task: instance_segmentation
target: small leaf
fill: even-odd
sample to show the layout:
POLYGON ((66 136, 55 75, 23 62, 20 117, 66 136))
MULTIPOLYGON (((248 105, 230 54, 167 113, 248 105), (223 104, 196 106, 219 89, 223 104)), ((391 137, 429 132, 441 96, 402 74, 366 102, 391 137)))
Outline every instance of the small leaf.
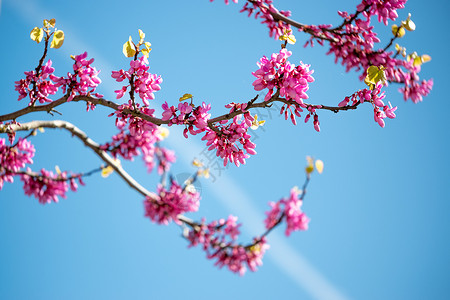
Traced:
POLYGON ((364 81, 367 85, 371 88, 379 82, 381 81, 385 85, 387 80, 384 71, 384 67, 382 66, 379 67, 375 66, 370 66, 367 70, 367 75, 364 81))
POLYGON ((158 138, 161 140, 162 140, 168 137, 170 133, 169 129, 165 127, 159 127, 157 133, 158 138))
POLYGON ((38 43, 40 43, 43 37, 43 35, 44 33, 42 28, 36 27, 34 28, 33 28, 30 34, 30 38, 38 43))
POLYGON ((48 28, 50 27, 54 28, 55 24, 55 19, 53 18, 49 20, 45 19, 44 19, 43 23, 44 27, 48 28))
POLYGON ((313 160, 312 157, 308 156, 306 157, 307 161, 307 165, 305 169, 305 170, 308 175, 312 173, 314 170, 313 160))
POLYGON ((132 41, 131 35, 128 40, 123 46, 123 54, 127 57, 133 57, 136 53, 136 49, 132 41))
POLYGON ((192 165, 199 168, 202 167, 203 167, 203 163, 199 160, 198 159, 194 159, 192 162, 192 165))
POLYGON ((430 56, 426 54, 425 54, 421 56, 423 64, 424 63, 431 61, 431 56, 430 56))
POLYGON ((181 97, 179 99, 180 102, 185 100, 193 98, 193 95, 187 93, 185 94, 181 97))
POLYGON ((288 35, 287 40, 288 43, 290 44, 294 44, 296 43, 296 39, 294 35, 288 35))
POLYGON ((146 57, 148 58, 149 56, 149 50, 148 50, 144 48, 144 49, 141 50, 142 54, 146 57))
POLYGON ((414 31, 416 29, 416 25, 415 24, 411 19, 411 14, 408 14, 408 18, 404 21, 402 21, 403 28, 404 26, 406 30, 410 31, 414 31))
POLYGON ((400 38, 404 36, 406 32, 403 26, 398 27, 398 26, 394 24, 392 27, 392 32, 394 36, 399 37, 400 37, 400 38))
POLYGON ((138 30, 139 32, 140 41, 142 41, 142 43, 145 37, 145 33, 140 29, 138 30))
POLYGON ((316 160, 315 165, 316 169, 320 175, 323 172, 324 164, 322 160, 316 160))
POLYGON ((52 39, 50 47, 53 48, 57 49, 61 47, 64 41, 64 32, 60 30, 56 30, 58 31, 55 31, 52 39))
POLYGON ((252 124, 250 128, 253 130, 256 130, 259 126, 263 126, 265 124, 265 120, 258 121, 258 117, 256 113, 252 122, 252 124))
POLYGON ((107 178, 111 173, 113 173, 114 170, 112 166, 108 165, 107 167, 103 168, 102 167, 101 175, 103 178, 107 178))
POLYGON ((415 56, 417 57, 414 57, 413 65, 415 66, 419 66, 422 65, 423 62, 421 57, 419 56, 415 56))

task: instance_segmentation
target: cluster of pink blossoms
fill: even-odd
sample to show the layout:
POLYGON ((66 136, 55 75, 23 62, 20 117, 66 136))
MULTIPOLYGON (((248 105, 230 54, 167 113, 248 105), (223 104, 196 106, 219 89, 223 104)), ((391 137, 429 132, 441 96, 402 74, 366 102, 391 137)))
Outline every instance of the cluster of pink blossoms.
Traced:
POLYGON ((403 9, 407 0, 382 0, 384 1, 376 0, 363 0, 357 7, 358 12, 362 12, 367 7, 369 7, 368 14, 373 15, 378 15, 378 22, 383 22, 386 26, 388 23, 388 19, 395 21, 398 16, 397 11, 399 9, 403 9))
POLYGON ((138 135, 133 135, 122 130, 117 134, 112 137, 112 142, 102 145, 100 149, 109 151, 115 159, 119 155, 128 160, 133 160, 135 156, 138 156, 142 154, 142 158, 149 172, 152 172, 158 159, 158 167, 157 169, 159 174, 169 171, 171 163, 174 163, 176 159, 174 151, 160 147, 158 144, 162 139, 159 128, 152 128, 152 130, 145 131, 138 135))
MULTIPOLYGON (((40 173, 35 176, 31 176, 26 174, 21 174, 21 180, 23 181, 25 194, 30 196, 32 195, 36 197, 41 204, 45 204, 59 201, 59 197, 66 198, 66 193, 70 187, 71 190, 75 192, 78 187, 74 175, 68 179, 67 172, 63 172, 59 174, 55 174, 51 171, 47 171, 42 169, 40 173)), ((81 175, 77 177, 80 183, 83 184, 81 180, 81 175)), ((31 173, 31 171, 28 167, 26 172, 31 173)))
POLYGON ((97 75, 101 72, 96 70, 96 68, 91 66, 95 59, 86 60, 87 56, 87 51, 82 54, 72 57, 74 60, 73 69, 74 73, 72 74, 68 72, 66 77, 58 77, 51 74, 51 79, 55 82, 55 86, 62 87, 63 92, 66 93, 66 89, 70 94, 67 101, 71 101, 76 95, 84 96, 92 94, 99 98, 104 96, 95 92, 95 90, 101 82, 100 78, 97 75))
POLYGON ((366 76, 365 72, 369 66, 384 66, 387 79, 389 81, 405 84, 399 91, 403 94, 405 100, 410 99, 415 103, 422 100, 422 97, 428 95, 433 85, 433 80, 419 82, 418 72, 420 71, 420 66, 414 66, 413 60, 407 60, 396 58, 395 53, 391 51, 379 50, 374 49, 375 44, 380 42, 370 23, 372 16, 378 16, 378 21, 382 22, 387 25, 388 19, 395 20, 398 16, 397 9, 404 8, 405 0, 388 0, 384 1, 372 0, 364 0, 358 7, 358 11, 364 18, 355 17, 355 14, 350 14, 346 12, 337 12, 346 22, 343 27, 334 28, 330 25, 321 25, 317 26, 311 25, 300 29, 300 31, 305 31, 311 34, 311 38, 305 45, 311 44, 312 47, 315 39, 322 46, 325 39, 329 42, 329 49, 327 54, 334 54, 336 63, 340 60, 342 65, 345 66, 347 72, 354 69, 363 71, 359 80, 363 80, 366 76), (353 18, 353 22, 347 22, 353 18))
POLYGON ((174 124, 181 125, 186 125, 183 135, 188 138, 187 132, 193 135, 206 131, 205 130, 208 126, 208 121, 212 115, 208 113, 211 108, 211 105, 204 102, 199 106, 195 107, 195 106, 187 102, 179 102, 177 109, 173 106, 168 106, 166 101, 162 106, 163 111, 162 116, 162 120, 169 121, 168 127, 174 124))
POLYGON ((26 78, 16 82, 15 90, 19 92, 19 100, 29 96, 30 100, 29 106, 33 105, 37 100, 39 103, 52 102, 48 97, 50 95, 55 95, 59 87, 62 87, 63 92, 66 93, 66 89, 70 94, 67 101, 71 101, 77 94, 85 96, 92 94, 100 98, 104 96, 94 92, 96 88, 101 82, 98 76, 99 72, 93 67, 91 65, 95 59, 86 60, 87 52, 74 57, 75 62, 73 66, 74 74, 67 73, 67 77, 60 77, 53 75, 54 69, 52 66, 52 61, 48 60, 46 64, 40 67, 37 76, 35 71, 25 72, 26 78))
POLYGON ((123 104, 119 106, 117 110, 109 115, 110 116, 116 115, 116 119, 115 124, 120 130, 124 130, 128 124, 128 129, 131 135, 141 135, 146 132, 149 131, 153 132, 158 126, 140 117, 134 116, 130 113, 136 109, 137 112, 145 116, 154 117, 155 110, 147 107, 140 107, 139 102, 133 105, 131 100, 129 100, 128 104, 123 104))
POLYGON ((343 107, 348 105, 350 101, 353 101, 351 105, 355 105, 359 102, 360 103, 369 102, 373 104, 374 110, 374 120, 382 127, 386 126, 384 120, 387 117, 392 119, 396 117, 395 112, 397 109, 397 107, 392 107, 389 101, 389 105, 385 105, 382 100, 385 98, 385 94, 381 92, 382 84, 378 82, 373 90, 367 89, 367 88, 356 92, 342 101, 338 105, 339 107, 343 107))
POLYGON ((281 97, 285 97, 288 100, 295 100, 300 106, 305 107, 302 99, 308 99, 306 92, 309 88, 308 83, 313 82, 314 78, 310 75, 314 72, 309 70, 310 65, 301 64, 296 66, 287 61, 288 57, 293 53, 285 49, 281 49, 279 53, 273 53, 270 59, 264 56, 260 60, 257 64, 259 69, 251 74, 258 78, 253 83, 254 88, 257 92, 267 88, 269 91, 265 97, 266 102, 272 96, 275 88, 279 90, 281 97))
POLYGON ((50 75, 54 72, 54 68, 52 66, 52 61, 48 60, 46 64, 42 66, 38 69, 38 75, 35 71, 23 72, 26 76, 25 78, 15 82, 15 90, 19 92, 19 96, 18 101, 28 96, 30 99, 29 106, 34 105, 38 100, 39 103, 52 102, 48 97, 49 95, 53 95, 58 91, 58 87, 52 83, 49 79, 50 75))
POLYGON ((189 247, 201 245, 203 250, 207 253, 207 258, 216 260, 215 265, 221 268, 225 266, 232 272, 244 275, 248 267, 252 271, 256 271, 258 266, 262 266, 262 258, 265 252, 269 247, 265 238, 255 239, 253 244, 248 246, 243 246, 235 243, 240 233, 239 228, 242 225, 236 223, 237 217, 230 215, 227 220, 222 219, 205 224, 204 218, 200 225, 196 225, 185 233, 186 239, 190 242, 189 247))
POLYGON ((126 79, 130 82, 132 80, 129 85, 123 86, 121 90, 116 90, 115 93, 117 94, 116 98, 118 99, 122 98, 130 85, 133 84, 133 88, 134 92, 138 93, 143 102, 144 106, 148 106, 149 104, 148 100, 154 99, 154 92, 160 90, 160 85, 162 82, 162 77, 155 74, 148 73, 149 68, 148 64, 149 62, 145 56, 142 56, 136 60, 130 61, 130 67, 128 71, 125 71, 122 69, 118 71, 112 71, 112 76, 117 82, 121 82, 126 79))
POLYGON ((182 224, 178 217, 178 215, 188 212, 194 212, 198 210, 200 203, 200 194, 196 191, 184 186, 179 185, 175 180, 171 180, 171 184, 169 189, 167 189, 162 185, 158 185, 157 194, 152 195, 151 197, 147 197, 144 201, 145 212, 145 216, 150 218, 154 222, 161 224, 167 225, 172 221, 180 225, 182 224))
POLYGON ((0 137, 0 191, 2 188, 4 182, 13 182, 13 175, 20 170, 25 167, 26 164, 32 164, 33 162, 32 158, 33 158, 35 153, 35 149, 31 142, 25 139, 20 138, 16 144, 12 146, 6 146, 6 140, 0 137))
MULTIPOLYGON (((243 111, 246 111, 243 115, 238 115, 233 118, 231 122, 225 120, 218 122, 218 125, 215 130, 208 128, 207 127, 205 135, 201 139, 207 141, 206 145, 209 146, 208 150, 216 149, 216 156, 221 157, 224 161, 224 167, 229 162, 234 163, 237 167, 241 164, 245 164, 245 159, 250 157, 248 156, 257 154, 255 150, 256 145, 250 141, 251 136, 247 132, 252 125, 254 118, 249 112, 245 110, 246 104, 241 105, 243 111)), ((231 112, 235 109, 233 106, 231 112)))
POLYGON ((264 222, 267 229, 270 229, 276 225, 284 218, 286 222, 287 226, 285 232, 286 236, 290 235, 292 231, 304 230, 308 230, 308 224, 310 220, 306 215, 301 209, 302 201, 299 197, 301 191, 294 187, 291 191, 289 198, 284 198, 277 202, 270 202, 271 210, 265 213, 267 216, 264 222))
POLYGON ((426 96, 430 93, 433 86, 433 79, 420 81, 418 74, 421 68, 420 66, 414 66, 413 60, 408 62, 404 62, 404 66, 408 69, 409 72, 404 72, 400 69, 394 74, 398 77, 404 82, 404 86, 398 90, 404 95, 404 99, 406 100, 409 98, 415 103, 421 102, 424 96, 426 96))

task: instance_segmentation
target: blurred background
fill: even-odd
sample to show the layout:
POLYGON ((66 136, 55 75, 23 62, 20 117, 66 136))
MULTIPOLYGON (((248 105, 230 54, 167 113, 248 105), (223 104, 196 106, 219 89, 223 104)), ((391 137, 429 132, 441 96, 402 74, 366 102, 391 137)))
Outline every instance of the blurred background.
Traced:
MULTIPOLYGON (((371 105, 362 105, 355 111, 337 113, 320 111, 321 132, 317 134, 311 123, 294 125, 279 115, 278 109, 255 111, 267 123, 253 133, 258 154, 247 160, 247 164, 238 168, 232 165, 225 169, 212 153, 207 154, 201 136, 183 138, 181 129, 172 127, 164 146, 176 150, 177 162, 172 168, 172 174, 181 178, 194 172, 191 162, 195 157, 211 163, 211 178, 196 183, 203 195, 199 212, 188 216, 198 220, 204 215, 210 220, 236 215, 243 224, 241 239, 243 243, 262 232, 267 203, 288 196, 291 188, 304 182, 305 156, 310 155, 325 162, 324 174, 314 173, 302 208, 311 219, 309 230, 284 237, 284 227, 278 228, 267 238, 271 246, 258 273, 247 272, 244 277, 216 268, 201 249, 188 249, 178 225, 159 226, 144 218, 143 199, 114 174, 105 179, 98 174, 85 179, 86 185, 56 204, 40 205, 36 199, 25 196, 19 179, 5 184, 0 194, 0 299, 11 299, 257 299, 447 299, 450 291, 449 194, 449 130, 445 73, 449 66, 447 55, 450 38, 446 32, 450 2, 410 0, 399 14, 398 23, 410 13, 417 27, 398 42, 410 52, 431 55, 432 61, 423 65, 421 79, 434 78, 434 89, 419 105, 404 101, 395 84, 385 88, 388 100, 398 108, 396 120, 386 120, 386 128, 381 128, 373 120, 371 105)), ((138 40, 138 29, 143 30, 153 49, 150 54, 150 72, 162 75, 163 82, 150 106, 159 109, 164 101, 176 106, 181 95, 191 92, 196 103, 212 103, 214 117, 227 111, 224 105, 231 102, 246 102, 257 94, 251 85, 257 60, 279 50, 280 42, 269 38, 267 27, 239 12, 244 2, 225 6, 223 1, 111 1, 2 0, 0 14, 1 46, 0 115, 26 107, 27 99, 18 102, 13 82, 24 77, 23 72, 36 68, 44 46, 29 39, 31 28, 42 25, 42 19, 56 18, 56 27, 66 32, 63 48, 48 51, 57 75, 62 76, 72 70, 70 56, 87 52, 104 81, 97 91, 115 101, 115 91, 123 86, 110 77, 111 71, 129 67, 129 61, 122 53, 122 44, 131 36, 138 40)), ((297 44, 289 47, 293 54, 289 61, 310 63, 316 79, 308 93, 310 103, 336 106, 345 96, 365 87, 355 72, 346 73, 322 47, 303 48, 307 35, 296 32, 297 44)), ((97 167, 103 162, 66 132, 48 129, 31 140, 37 150, 33 170, 60 168, 82 173, 97 167)), ((353 13, 358 1, 278 1, 274 3, 279 10, 292 10, 292 18, 306 24, 341 23, 337 10, 353 13)), ((70 120, 98 143, 105 143, 116 131, 110 109, 101 106, 86 114, 84 103, 70 103, 57 109, 64 115, 52 118, 70 120)), ((159 177, 147 173, 141 158, 123 163, 124 168, 149 190, 155 190, 159 177)), ((381 26, 374 20, 383 48, 391 37, 390 27, 381 26)), ((33 113, 17 120, 53 119, 45 113, 33 113)))

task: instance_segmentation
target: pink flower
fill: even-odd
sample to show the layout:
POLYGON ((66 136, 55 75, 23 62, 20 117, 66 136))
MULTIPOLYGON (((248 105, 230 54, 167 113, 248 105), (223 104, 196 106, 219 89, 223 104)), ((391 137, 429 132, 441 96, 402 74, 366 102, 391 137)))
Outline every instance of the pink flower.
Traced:
MULTIPOLYGON (((116 81, 121 82, 126 79, 130 81, 133 75, 133 82, 134 92, 138 94, 142 101, 144 106, 149 106, 149 100, 155 99, 154 92, 161 90, 160 84, 162 83, 162 77, 155 74, 148 73, 149 68, 148 64, 149 62, 145 56, 142 56, 136 60, 130 61, 130 67, 128 71, 121 70, 117 71, 112 71, 111 75, 116 81)), ((126 85, 119 90, 115 91, 117 94, 117 98, 121 98, 126 91, 129 85, 126 85)))
POLYGON ((299 66, 296 66, 288 62, 287 59, 292 53, 283 48, 278 54, 274 53, 271 57, 270 60, 265 57, 261 58, 259 63, 257 63, 259 69, 251 74, 258 78, 253 83, 254 89, 258 91, 266 88, 270 90, 266 96, 265 101, 269 100, 274 91, 275 88, 280 91, 280 96, 284 97, 288 100, 295 100, 299 105, 303 105, 303 100, 308 98, 306 92, 309 88, 308 83, 314 81, 314 78, 310 75, 314 72, 309 70, 310 65, 306 65, 301 62, 299 66))
POLYGON ((0 137, 0 191, 3 186, 3 182, 13 182, 13 178, 14 174, 24 168, 26 164, 32 164, 33 162, 32 158, 34 157, 35 149, 33 145, 28 140, 20 138, 16 144, 12 146, 6 146, 6 140, 0 137))
POLYGON ((186 188, 179 185, 176 181, 172 180, 170 188, 168 190, 160 184, 157 188, 158 194, 156 194, 151 197, 147 197, 144 202, 145 210, 145 216, 150 218, 154 222, 166 225, 173 221, 178 224, 181 224, 177 216, 187 212, 194 212, 198 210, 200 197, 199 193, 186 188))
MULTIPOLYGON (((39 176, 30 176, 25 174, 21 175, 21 180, 23 181, 25 194, 30 196, 32 195, 36 197, 41 204, 45 204, 59 201, 59 197, 66 198, 66 193, 69 188, 69 184, 65 181, 67 181, 67 174, 66 172, 56 175, 49 171, 42 169, 39 176)), ((70 188, 74 191, 77 187, 76 184, 71 180, 70 188)), ((28 172, 32 172, 29 168, 26 168, 28 172)))
POLYGON ((291 189, 290 197, 282 199, 276 203, 270 202, 271 209, 266 213, 267 216, 264 222, 267 229, 269 229, 273 227, 284 219, 287 225, 285 233, 288 237, 293 231, 304 230, 308 229, 309 218, 301 211, 302 201, 299 197, 300 191, 296 188, 291 189))
POLYGON ((76 95, 86 96, 91 94, 95 94, 99 97, 103 96, 95 92, 97 87, 101 82, 100 78, 97 75, 101 72, 96 70, 96 68, 91 66, 95 59, 86 60, 87 56, 87 52, 82 53, 84 54, 77 55, 73 58, 75 61, 73 65, 74 74, 67 73, 67 77, 59 77, 51 75, 50 78, 55 82, 55 86, 62 87, 64 93, 67 90, 70 93, 67 101, 71 101, 76 95))
POLYGON ((247 132, 252 124, 253 117, 251 117, 250 113, 246 112, 243 116, 244 120, 242 120, 242 115, 235 116, 230 124, 228 121, 223 121, 216 129, 221 133, 218 133, 208 128, 206 129, 205 134, 202 139, 207 141, 206 145, 209 146, 209 150, 216 149, 216 156, 221 157, 224 161, 224 165, 231 162, 238 166, 241 164, 245 164, 245 160, 257 152, 253 149, 257 146, 250 140, 251 136, 247 132))
POLYGON ((241 224, 236 224, 237 218, 233 216, 229 216, 227 220, 222 219, 206 224, 204 218, 201 224, 195 226, 184 235, 190 243, 188 247, 202 245, 202 249, 206 252, 207 258, 216 260, 215 265, 221 268, 226 267, 232 272, 244 275, 248 267, 252 271, 256 271, 258 266, 262 266, 262 258, 269 247, 266 242, 265 237, 259 238, 255 238, 252 245, 244 246, 234 243, 239 234, 238 228, 241 224))
POLYGON ((26 78, 15 82, 15 90, 19 92, 19 96, 18 101, 28 96, 30 99, 29 106, 33 105, 37 100, 40 103, 52 102, 47 96, 54 95, 57 91, 59 86, 54 84, 46 78, 52 78, 52 74, 54 70, 51 66, 53 61, 48 60, 46 64, 42 66, 38 71, 39 75, 36 75, 36 71, 25 72, 26 78))

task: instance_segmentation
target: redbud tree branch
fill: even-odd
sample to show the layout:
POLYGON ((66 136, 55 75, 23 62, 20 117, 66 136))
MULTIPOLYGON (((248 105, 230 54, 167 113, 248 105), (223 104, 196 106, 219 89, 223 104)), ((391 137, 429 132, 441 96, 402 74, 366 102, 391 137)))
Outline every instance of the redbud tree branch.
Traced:
MULTIPOLYGON (((30 106, 8 114, 0 115, 0 122, 15 120, 20 117, 29 113, 42 111, 43 112, 51 113, 56 107, 66 103, 69 96, 66 95, 50 103, 36 106, 30 106)), ((255 102, 258 96, 249 101, 246 110, 254 108, 266 108, 271 107, 271 103, 276 102, 281 102, 288 105, 299 105, 294 101, 279 97, 279 93, 277 92, 267 101, 255 102)), ((77 102, 84 101, 96 105, 100 105, 111 108, 115 111, 118 111, 120 105, 112 101, 106 99, 89 96, 75 96, 72 101, 77 102)), ((136 110, 124 109, 123 114, 130 114, 136 117, 139 117, 156 125, 168 124, 169 120, 164 120, 144 114, 136 110)), ((220 121, 231 119, 236 116, 246 112, 241 110, 237 110, 226 114, 210 119, 208 122, 209 127, 214 130, 216 129, 213 124, 220 121)), ((306 104, 309 106, 313 106, 314 108, 332 111, 336 113, 340 111, 355 110, 360 103, 353 105, 349 105, 342 107, 337 107, 331 106, 306 104)), ((0 133, 6 131, 6 128, 0 127, 0 133)), ((12 131, 16 131, 15 127, 7 126, 12 131)))

